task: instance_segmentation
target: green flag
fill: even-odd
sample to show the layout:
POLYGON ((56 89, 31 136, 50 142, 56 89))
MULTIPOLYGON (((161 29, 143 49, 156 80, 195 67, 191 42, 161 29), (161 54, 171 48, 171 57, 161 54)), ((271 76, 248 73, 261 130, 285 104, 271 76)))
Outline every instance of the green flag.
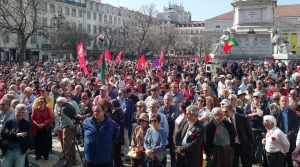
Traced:
POLYGON ((238 46, 238 45, 237 41, 233 38, 231 38, 225 45, 223 49, 224 52, 227 52, 232 48, 236 46, 238 46))
POLYGON ((106 67, 105 53, 103 53, 101 65, 100 74, 102 84, 105 85, 105 81, 106 67))

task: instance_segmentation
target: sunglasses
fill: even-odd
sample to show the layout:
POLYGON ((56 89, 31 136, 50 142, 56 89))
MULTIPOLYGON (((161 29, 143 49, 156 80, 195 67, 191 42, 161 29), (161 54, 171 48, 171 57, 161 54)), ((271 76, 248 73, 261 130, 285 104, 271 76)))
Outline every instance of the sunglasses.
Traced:
POLYGON ((65 97, 72 97, 72 95, 65 95, 65 97))
POLYGON ((44 104, 46 102, 39 102, 39 104, 44 104))
POLYGON ((158 121, 156 120, 150 120, 150 123, 156 123, 158 121))
POLYGON ((154 92, 154 91, 158 91, 156 89, 154 90, 150 90, 154 92))
POLYGON ((257 96, 253 96, 253 98, 260 98, 257 96))
POLYGON ((144 106, 137 106, 138 108, 142 108, 144 106))
POLYGON ((148 121, 143 120, 140 120, 138 121, 143 123, 148 121))
POLYGON ((204 100, 198 100, 196 101, 203 102, 204 102, 204 100))
POLYGON ((280 99, 278 98, 272 100, 277 101, 280 99))
POLYGON ((89 98, 82 98, 82 100, 87 100, 89 98))

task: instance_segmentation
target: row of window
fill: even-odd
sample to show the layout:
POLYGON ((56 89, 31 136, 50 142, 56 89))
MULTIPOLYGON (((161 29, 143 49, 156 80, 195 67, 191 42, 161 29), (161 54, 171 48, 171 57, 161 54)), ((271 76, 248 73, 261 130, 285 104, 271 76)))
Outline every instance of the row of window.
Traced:
POLYGON ((117 15, 130 18, 134 18, 134 13, 128 12, 130 11, 122 10, 122 7, 121 10, 120 10, 116 8, 102 4, 97 3, 93 3, 87 2, 86 5, 87 9, 91 9, 94 10, 108 13, 117 15))
MULTIPOLYGON (((57 6, 57 12, 61 14, 70 15, 71 13, 73 17, 79 16, 77 17, 82 17, 82 10, 78 10, 78 14, 77 15, 77 10, 74 8, 70 9, 72 10, 70 11, 69 7, 65 7, 64 10, 64 14, 63 11, 62 6, 57 6)), ((51 13, 55 13, 56 11, 56 6, 54 4, 50 4, 50 11, 51 13)), ((43 3, 42 7, 42 11, 48 11, 48 8, 47 3, 43 3)))
MULTIPOLYGON (((102 22, 108 23, 106 22, 113 23, 115 25, 122 25, 120 24, 125 23, 125 19, 123 17, 122 21, 121 18, 117 18, 116 16, 112 17, 114 16, 108 16, 106 15, 102 16, 102 14, 98 14, 98 19, 101 23, 102 22)), ((87 12, 87 19, 90 20, 91 20, 91 16, 93 16, 93 20, 97 20, 97 13, 95 13, 87 12)))
POLYGON ((193 34, 197 34, 202 33, 202 30, 194 30, 196 31, 192 30, 180 30, 180 34, 190 34, 188 33, 193 34))
POLYGON ((177 25, 177 27, 203 27, 206 25, 203 23, 199 24, 190 24, 192 25, 188 24, 177 25))
MULTIPOLYGON (((10 38, 9 35, 4 35, 2 38, 3 43, 9 43, 10 42, 10 38)), ((31 35, 30 42, 32 44, 36 44, 37 42, 37 36, 35 35, 31 35)), ((18 44, 21 44, 21 39, 18 39, 18 44)))

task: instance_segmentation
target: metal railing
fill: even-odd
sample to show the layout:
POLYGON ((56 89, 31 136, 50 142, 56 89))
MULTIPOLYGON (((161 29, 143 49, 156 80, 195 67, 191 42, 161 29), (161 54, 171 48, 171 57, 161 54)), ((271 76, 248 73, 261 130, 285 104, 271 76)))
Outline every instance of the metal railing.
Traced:
POLYGON ((81 7, 84 7, 85 9, 86 5, 86 4, 73 1, 69 0, 57 0, 55 1, 69 4, 81 7))

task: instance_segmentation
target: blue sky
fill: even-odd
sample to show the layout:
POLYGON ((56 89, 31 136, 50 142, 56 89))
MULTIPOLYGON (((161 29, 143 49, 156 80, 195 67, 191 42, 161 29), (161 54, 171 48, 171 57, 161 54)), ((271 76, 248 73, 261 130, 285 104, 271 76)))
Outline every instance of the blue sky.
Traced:
MULTIPOLYGON (((213 17, 230 11, 233 9, 231 5, 232 0, 178 0, 126 0, 102 0, 102 3, 108 3, 115 6, 122 6, 126 7, 130 9, 138 10, 139 9, 141 5, 153 3, 156 4, 156 8, 158 11, 162 11, 164 6, 168 6, 169 2, 174 3, 180 4, 182 1, 186 11, 190 11, 192 14, 192 20, 195 21, 202 21, 213 17)), ((300 4, 299 0, 278 0, 278 5, 300 4)))

